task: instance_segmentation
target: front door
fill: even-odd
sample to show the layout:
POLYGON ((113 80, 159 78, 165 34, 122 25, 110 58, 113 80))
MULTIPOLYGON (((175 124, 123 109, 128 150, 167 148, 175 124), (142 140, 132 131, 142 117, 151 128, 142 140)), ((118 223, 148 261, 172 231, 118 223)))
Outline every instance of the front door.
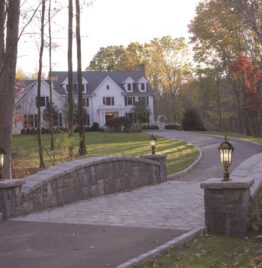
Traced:
POLYGON ((107 122, 113 118, 119 117, 119 112, 106 112, 105 115, 105 121, 107 125, 107 122))

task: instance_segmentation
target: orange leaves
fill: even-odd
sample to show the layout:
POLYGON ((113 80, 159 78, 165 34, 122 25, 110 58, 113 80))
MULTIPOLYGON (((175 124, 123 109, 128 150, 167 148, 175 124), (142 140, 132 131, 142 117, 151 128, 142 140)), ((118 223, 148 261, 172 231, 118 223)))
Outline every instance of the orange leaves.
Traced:
POLYGON ((257 69, 251 64, 246 56, 240 53, 237 58, 230 67, 231 71, 235 74, 240 74, 242 75, 246 85, 249 90, 250 91, 254 93, 258 92, 257 91, 257 85, 259 81, 262 74, 262 70, 259 70, 257 69))
POLYGON ((262 70, 257 69, 251 64, 246 56, 240 53, 235 61, 229 67, 235 76, 234 79, 238 85, 243 91, 242 93, 244 97, 243 109, 246 111, 248 116, 252 117, 256 116, 257 112, 260 108, 260 100, 258 94, 258 85, 262 74, 262 70))

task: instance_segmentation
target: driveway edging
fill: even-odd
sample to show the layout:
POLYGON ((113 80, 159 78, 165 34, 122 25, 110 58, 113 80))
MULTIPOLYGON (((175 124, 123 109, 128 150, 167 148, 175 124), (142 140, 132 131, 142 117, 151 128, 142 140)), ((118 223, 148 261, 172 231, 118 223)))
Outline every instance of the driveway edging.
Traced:
POLYGON ((133 267, 133 266, 141 263, 148 259, 158 256, 162 251, 175 247, 181 246, 191 241, 197 236, 202 233, 206 232, 206 227, 199 227, 181 235, 152 250, 149 251, 118 266, 115 268, 124 268, 133 267))

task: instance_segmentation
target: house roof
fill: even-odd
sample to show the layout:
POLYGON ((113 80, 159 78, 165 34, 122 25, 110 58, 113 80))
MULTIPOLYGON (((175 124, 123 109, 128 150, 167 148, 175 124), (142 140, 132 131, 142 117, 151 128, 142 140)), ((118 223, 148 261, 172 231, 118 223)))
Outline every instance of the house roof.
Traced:
MULTIPOLYGON (((133 93, 125 92, 129 95, 143 95, 147 94, 153 95, 154 91, 149 83, 147 83, 146 92, 141 92, 139 91, 137 83, 141 77, 145 77, 144 71, 109 71, 111 72, 103 71, 86 71, 82 73, 83 78, 85 78, 88 83, 87 86, 87 92, 83 95, 91 95, 104 79, 109 76, 117 85, 125 91, 123 83, 128 77, 132 78, 135 82, 133 86, 133 93)), ((54 88, 60 95, 66 95, 66 92, 61 84, 68 78, 68 72, 52 72, 49 76, 53 82, 54 88)), ((77 72, 73 72, 73 84, 77 84, 77 72)), ((77 94, 76 90, 73 94, 77 94)))
MULTIPOLYGON (((24 97, 25 96, 29 93, 32 88, 37 85, 38 81, 36 80, 16 80, 16 90, 17 92, 16 97, 15 104, 18 104, 24 97)), ((50 81, 51 80, 41 80, 41 84, 44 81, 49 85, 50 81)))

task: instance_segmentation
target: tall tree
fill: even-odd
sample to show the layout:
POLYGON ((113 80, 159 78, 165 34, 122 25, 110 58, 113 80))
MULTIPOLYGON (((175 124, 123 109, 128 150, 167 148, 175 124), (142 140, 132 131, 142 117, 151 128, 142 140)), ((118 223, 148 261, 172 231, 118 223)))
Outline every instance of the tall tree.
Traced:
MULTIPOLYGON (((73 70, 72 55, 73 35, 73 4, 72 0, 69 0, 68 13, 68 134, 70 139, 72 139, 74 132, 73 110, 73 102, 74 104, 73 97, 73 70)), ((70 141, 69 150, 69 155, 70 159, 74 159, 74 150, 73 145, 70 141)))
POLYGON ((1 172, 4 179, 11 178, 11 145, 12 125, 14 101, 15 75, 16 70, 17 54, 18 32, 19 26, 20 4, 20 0, 11 0, 7 1, 3 0, 0 0, 0 127, 0 147, 3 148, 6 154, 5 160, 5 164, 1 172))
POLYGON ((125 52, 125 48, 121 45, 119 46, 113 46, 101 47, 91 61, 89 65, 86 69, 88 70, 95 71, 116 71, 121 69, 121 57, 125 52))
MULTIPOLYGON (((49 104, 51 108, 50 111, 50 118, 49 125, 51 137, 50 144, 51 150, 54 150, 54 130, 53 125, 54 121, 53 108, 53 94, 52 83, 50 80, 49 84, 50 96, 50 102, 49 104)), ((51 12, 52 0, 49 0, 48 20, 49 32, 49 72, 51 75, 52 71, 52 40, 51 21, 51 12)))
POLYGON ((43 154, 42 140, 41 133, 41 104, 40 100, 41 94, 41 86, 42 66, 42 62, 44 47, 44 37, 45 17, 45 0, 42 0, 42 4, 41 23, 41 41, 39 55, 39 63, 38 78, 37 97, 37 108, 38 112, 37 121, 37 134, 38 146, 39 154, 40 168, 45 168, 45 166, 43 154))
POLYGON ((79 0, 75 0, 76 8, 76 31, 77 51, 77 68, 78 88, 78 102, 79 122, 78 120, 79 128, 79 153, 80 155, 84 155, 87 153, 86 148, 85 138, 84 119, 83 97, 83 92, 82 73, 81 52, 81 43, 80 22, 80 7, 79 0))

